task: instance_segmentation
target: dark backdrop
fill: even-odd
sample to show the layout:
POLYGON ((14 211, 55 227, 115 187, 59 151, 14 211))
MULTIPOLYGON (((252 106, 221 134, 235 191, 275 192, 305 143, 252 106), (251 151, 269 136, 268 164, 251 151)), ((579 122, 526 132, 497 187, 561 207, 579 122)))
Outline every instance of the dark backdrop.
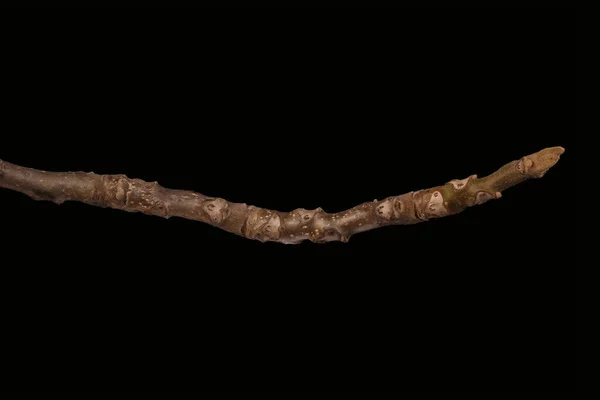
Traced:
POLYGON ((575 170, 575 23, 573 10, 337 10, 301 13, 187 11, 167 12, 13 14, 15 24, 4 24, 1 158, 12 163, 53 171, 76 170, 124 174, 178 188, 279 210, 322 207, 331 213, 367 201, 491 172, 503 164, 551 145, 567 148, 559 163, 543 179, 526 182, 505 192, 503 198, 457 215, 414 226, 389 227, 356 235, 347 243, 286 245, 251 241, 197 222, 174 218, 170 220, 73 203, 36 202, 17 192, 0 190, 3 363, 9 368, 2 384, 22 390, 372 390, 569 390, 574 388, 575 352, 575 206, 573 196, 575 170))

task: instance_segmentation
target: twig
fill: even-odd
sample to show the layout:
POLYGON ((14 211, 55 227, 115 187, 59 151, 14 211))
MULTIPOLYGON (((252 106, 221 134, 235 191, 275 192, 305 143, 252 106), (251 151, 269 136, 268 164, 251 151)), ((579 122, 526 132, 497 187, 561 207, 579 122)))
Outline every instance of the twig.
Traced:
POLYGON ((563 147, 551 147, 509 163, 490 175, 479 179, 475 174, 463 180, 452 180, 444 185, 362 204, 342 212, 330 214, 319 208, 312 210, 299 209, 289 212, 280 212, 205 196, 195 192, 162 188, 157 182, 147 182, 122 175, 103 175, 81 172, 50 172, 22 167, 0 160, 0 187, 21 192, 36 200, 49 200, 59 204, 65 201, 78 201, 97 206, 155 215, 167 218, 174 216, 201 221, 250 239, 296 244, 306 239, 316 242, 347 241, 353 234, 384 226, 413 224, 435 218, 459 213, 468 207, 484 203, 489 200, 499 198, 504 190, 528 179, 541 177, 557 162, 564 151, 563 147))

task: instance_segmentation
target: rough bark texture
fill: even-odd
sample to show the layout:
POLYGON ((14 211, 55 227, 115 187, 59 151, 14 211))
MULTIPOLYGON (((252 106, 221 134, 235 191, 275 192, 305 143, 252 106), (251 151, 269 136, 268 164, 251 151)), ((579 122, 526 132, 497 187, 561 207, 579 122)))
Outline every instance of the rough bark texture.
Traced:
POLYGON ((490 175, 480 179, 476 175, 460 180, 452 180, 444 185, 362 204, 348 210, 333 214, 327 213, 320 208, 313 210, 297 209, 290 212, 280 212, 210 197, 189 191, 162 188, 157 182, 147 182, 122 175, 100 175, 82 172, 50 172, 22 167, 0 160, 0 187, 21 192, 36 200, 49 200, 59 204, 65 201, 78 201, 97 206, 155 215, 167 218, 174 216, 201 221, 250 239, 296 244, 306 239, 314 242, 347 241, 353 234, 384 226, 413 224, 431 219, 459 213, 468 207, 499 198, 504 190, 528 179, 541 177, 557 162, 564 151, 563 147, 551 147, 509 163, 490 175))

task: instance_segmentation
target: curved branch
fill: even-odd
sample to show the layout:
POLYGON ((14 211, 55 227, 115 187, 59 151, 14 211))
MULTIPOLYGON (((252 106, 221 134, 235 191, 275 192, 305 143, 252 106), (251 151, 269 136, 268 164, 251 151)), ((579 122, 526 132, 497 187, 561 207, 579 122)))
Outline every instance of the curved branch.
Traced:
POLYGON ((542 177, 557 161, 564 151, 563 147, 551 147, 509 163, 490 175, 480 179, 476 175, 460 180, 452 180, 444 185, 362 204, 342 212, 330 214, 319 208, 312 210, 299 209, 289 212, 280 212, 205 196, 195 192, 162 188, 157 182, 147 182, 122 175, 103 175, 81 172, 50 172, 22 167, 0 160, 0 187, 21 192, 36 200, 49 200, 59 204, 65 201, 77 201, 96 206, 113 208, 131 212, 140 212, 167 218, 174 216, 201 221, 250 239, 296 244, 306 239, 314 242, 347 241, 353 234, 384 226, 412 224, 458 213, 471 206, 481 204, 491 199, 500 198, 503 190, 529 179, 542 177))

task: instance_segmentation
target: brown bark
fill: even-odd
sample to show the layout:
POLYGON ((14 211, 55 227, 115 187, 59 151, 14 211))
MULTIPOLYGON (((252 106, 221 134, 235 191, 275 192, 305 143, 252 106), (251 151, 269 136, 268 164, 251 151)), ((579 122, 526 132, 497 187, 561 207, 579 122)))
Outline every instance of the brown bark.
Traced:
POLYGON ((503 190, 529 179, 542 177, 557 161, 564 150, 561 146, 548 148, 505 165, 495 172, 483 178, 474 175, 461 180, 452 180, 444 185, 362 204, 348 210, 331 214, 319 208, 312 210, 299 209, 289 212, 280 212, 205 196, 195 192, 162 188, 157 182, 147 182, 122 175, 103 175, 81 172, 50 172, 22 167, 0 160, 0 187, 21 192, 36 200, 49 200, 59 204, 65 201, 79 201, 87 204, 155 215, 167 218, 174 216, 201 221, 250 239, 296 244, 306 239, 316 242, 347 241, 353 234, 384 226, 412 224, 458 213, 471 206, 481 204, 491 199, 500 198, 503 190))

